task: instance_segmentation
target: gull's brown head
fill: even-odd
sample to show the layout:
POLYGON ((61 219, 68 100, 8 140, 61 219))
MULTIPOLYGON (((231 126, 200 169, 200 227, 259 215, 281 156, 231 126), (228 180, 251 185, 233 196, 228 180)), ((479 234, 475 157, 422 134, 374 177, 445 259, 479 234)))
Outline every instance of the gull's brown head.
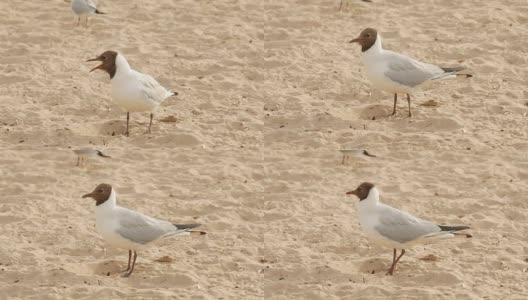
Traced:
POLYGON ((371 189, 374 188, 374 184, 367 182, 363 182, 365 183, 361 183, 355 190, 347 192, 346 194, 349 195, 356 195, 360 200, 361 201, 367 198, 369 194, 371 189))
POLYGON ((99 61, 102 63, 101 64, 94 68, 89 71, 91 72, 97 69, 103 70, 107 72, 110 76, 110 78, 113 78, 116 72, 116 60, 118 53, 114 51, 110 50, 108 50, 101 54, 97 57, 92 59, 87 60, 87 62, 95 61, 99 61))
POLYGON ((104 203, 105 202, 110 198, 112 190, 112 186, 109 184, 104 183, 100 184, 90 193, 83 195, 82 198, 89 198, 87 197, 93 198, 96 202, 97 206, 104 203))
POLYGON ((377 37, 377 32, 375 29, 371 28, 367 28, 362 31, 358 37, 348 42, 351 43, 357 43, 361 45, 362 47, 362 52, 366 51, 372 47, 376 41, 377 37))

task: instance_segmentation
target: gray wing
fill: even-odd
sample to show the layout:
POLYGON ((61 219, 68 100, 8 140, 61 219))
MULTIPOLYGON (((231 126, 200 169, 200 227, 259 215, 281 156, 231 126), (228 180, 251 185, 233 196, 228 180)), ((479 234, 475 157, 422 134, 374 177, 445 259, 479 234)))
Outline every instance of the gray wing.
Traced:
POLYGON ((440 67, 425 63, 420 62, 400 54, 394 52, 386 51, 390 53, 387 57, 388 61, 388 69, 383 74, 393 81, 408 87, 415 87, 425 82, 425 81, 433 79, 445 73, 440 67))
POLYGON ((120 227, 117 231, 122 237, 139 244, 146 244, 167 235, 172 233, 178 229, 175 226, 168 222, 155 219, 135 211, 122 208, 119 212, 120 227))
POLYGON ((415 217, 407 213, 388 206, 385 206, 381 209, 379 219, 380 223, 378 226, 374 227, 380 234, 388 239, 401 243, 406 243, 417 239, 423 236, 436 232, 441 231, 440 227, 433 223, 415 217))
POLYGON ((148 99, 152 101, 160 103, 171 94, 153 78, 149 75, 140 73, 136 71, 136 73, 140 82, 140 90, 143 95, 148 99))

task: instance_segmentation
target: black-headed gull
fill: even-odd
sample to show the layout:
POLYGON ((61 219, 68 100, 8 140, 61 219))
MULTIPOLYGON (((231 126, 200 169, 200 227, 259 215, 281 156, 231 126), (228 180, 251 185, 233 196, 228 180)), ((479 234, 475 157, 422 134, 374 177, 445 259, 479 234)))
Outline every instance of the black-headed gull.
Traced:
POLYGON ((375 29, 367 28, 362 31, 358 37, 348 43, 357 43, 361 45, 362 52, 361 59, 366 69, 367 76, 372 83, 374 87, 389 92, 394 93, 394 105, 392 115, 396 113, 397 93, 406 93, 408 104, 408 116, 412 117, 411 110, 410 95, 414 89, 427 82, 459 76, 471 77, 473 75, 465 74, 455 74, 465 69, 464 67, 445 68, 426 63, 423 63, 398 53, 383 49, 380 35, 375 29))
POLYGON ((97 69, 101 69, 109 74, 111 81, 111 85, 112 97, 116 104, 124 108, 127 112, 126 130, 125 135, 129 136, 129 126, 130 112, 135 112, 150 111, 150 121, 148 129, 148 133, 150 133, 153 119, 153 113, 166 98, 177 95, 179 93, 169 91, 159 84, 154 78, 149 75, 143 74, 132 69, 123 55, 114 51, 108 50, 97 57, 87 61, 101 61, 101 64, 89 71, 91 72, 97 69))
POLYGON ((86 17, 86 26, 88 26, 88 17, 89 15, 100 14, 105 14, 97 9, 96 6, 96 1, 94 0, 71 0, 71 7, 73 12, 77 15, 78 19, 77 27, 78 25, 79 27, 81 17, 84 16, 86 17))
POLYGON ((437 225, 431 222, 417 218, 408 213, 379 202, 379 191, 372 183, 364 182, 354 190, 346 193, 348 195, 353 194, 359 198, 358 211, 360 224, 362 229, 369 238, 374 242, 387 247, 393 248, 393 262, 387 274, 392 275, 397 263, 404 254, 406 249, 416 244, 429 242, 437 239, 450 238, 456 236, 470 237, 472 235, 455 232, 462 230, 469 229, 469 226, 449 226, 437 225), (401 249, 401 254, 396 258, 397 249, 401 249))
POLYGON ((145 248, 150 243, 161 238, 172 236, 179 236, 195 234, 203 235, 207 233, 200 231, 194 231, 190 229, 200 226, 200 224, 173 224, 169 222, 152 218, 141 213, 116 205, 116 193, 111 185, 102 183, 98 185, 92 192, 82 196, 82 198, 92 197, 96 202, 96 228, 108 244, 115 247, 129 250, 128 266, 123 276, 126 277, 130 276, 134 269, 138 251, 145 248))

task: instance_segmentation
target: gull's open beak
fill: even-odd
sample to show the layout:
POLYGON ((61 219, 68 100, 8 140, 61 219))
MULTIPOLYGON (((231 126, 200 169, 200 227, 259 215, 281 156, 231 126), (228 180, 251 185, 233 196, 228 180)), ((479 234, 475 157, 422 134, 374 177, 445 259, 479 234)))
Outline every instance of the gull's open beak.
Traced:
MULTIPOLYGON (((96 58, 90 59, 85 62, 99 61, 103 61, 98 57, 96 58)), ((97 69, 98 69, 104 65, 102 64, 101 64, 96 67, 90 70, 89 72, 91 72, 97 69)))
POLYGON ((351 194, 356 195, 355 189, 354 191, 350 191, 345 194, 348 195, 353 195, 351 194))
POLYGON ((93 199, 93 197, 92 193, 89 193, 84 195, 83 194, 82 198, 92 197, 93 199))

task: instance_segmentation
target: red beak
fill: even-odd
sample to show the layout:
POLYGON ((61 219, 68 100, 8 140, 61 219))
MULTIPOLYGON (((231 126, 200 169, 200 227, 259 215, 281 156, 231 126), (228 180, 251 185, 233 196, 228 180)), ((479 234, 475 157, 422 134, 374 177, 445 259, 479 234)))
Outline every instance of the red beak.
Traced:
MULTIPOLYGON (((90 59, 85 62, 98 61, 102 61, 98 58, 93 58, 95 59, 90 59)), ((96 67, 90 70, 89 72, 91 72, 95 70, 100 68, 103 64, 101 64, 96 67)))
POLYGON ((349 43, 357 43, 361 45, 364 40, 365 42, 365 39, 363 38, 357 37, 357 38, 350 40, 349 43))

